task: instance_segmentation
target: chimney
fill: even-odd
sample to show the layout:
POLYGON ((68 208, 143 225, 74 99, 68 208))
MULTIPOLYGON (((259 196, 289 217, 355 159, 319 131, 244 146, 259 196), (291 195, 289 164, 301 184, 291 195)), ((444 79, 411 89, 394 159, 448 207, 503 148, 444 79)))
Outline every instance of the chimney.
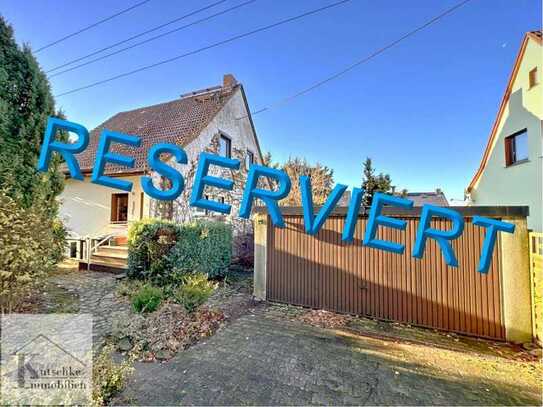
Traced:
POLYGON ((235 78, 232 74, 225 74, 223 77, 223 87, 226 88, 232 87, 236 85, 237 84, 237 80, 235 78))
POLYGON ((437 192, 435 193, 439 195, 442 194, 442 190, 440 188, 436 188, 435 192, 437 192))

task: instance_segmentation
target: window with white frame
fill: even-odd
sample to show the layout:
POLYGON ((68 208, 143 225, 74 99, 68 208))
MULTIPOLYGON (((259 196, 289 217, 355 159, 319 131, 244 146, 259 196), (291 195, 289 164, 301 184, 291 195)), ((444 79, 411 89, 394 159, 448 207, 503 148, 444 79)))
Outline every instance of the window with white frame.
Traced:
POLYGON ((254 154, 249 150, 247 150, 247 152, 245 162, 246 169, 248 170, 251 165, 254 164, 254 154))
POLYGON ((219 155, 224 157, 231 158, 231 139, 226 136, 222 134, 220 135, 219 144, 219 155))

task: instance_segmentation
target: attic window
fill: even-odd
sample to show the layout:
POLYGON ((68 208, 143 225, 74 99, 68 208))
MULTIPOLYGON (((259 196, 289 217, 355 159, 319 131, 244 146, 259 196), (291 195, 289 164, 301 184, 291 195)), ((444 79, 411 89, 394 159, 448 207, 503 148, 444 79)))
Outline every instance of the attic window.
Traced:
POLYGON ((224 157, 231 158, 231 140, 227 137, 226 136, 221 134, 220 136, 219 145, 219 155, 224 157))
POLYGON ((538 76, 537 67, 536 67, 529 71, 529 89, 530 89, 538 84, 538 76))
POLYGON ((528 135, 526 130, 523 130, 505 138, 505 153, 506 167, 523 161, 528 161, 528 135))
POLYGON ((254 154, 249 150, 247 150, 246 159, 246 169, 248 170, 250 166, 250 165, 254 164, 254 154))

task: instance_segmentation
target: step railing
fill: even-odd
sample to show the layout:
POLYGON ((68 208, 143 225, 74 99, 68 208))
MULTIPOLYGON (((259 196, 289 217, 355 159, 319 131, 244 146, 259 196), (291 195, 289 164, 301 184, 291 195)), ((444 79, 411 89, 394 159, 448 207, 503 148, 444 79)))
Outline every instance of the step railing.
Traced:
POLYGON ((89 272, 90 268, 91 260, 93 254, 97 252, 98 248, 109 242, 112 238, 117 236, 119 234, 117 233, 110 233, 100 240, 97 239, 88 237, 87 240, 87 269, 89 272), (98 240, 98 242, 94 244, 92 243, 97 241, 98 240))

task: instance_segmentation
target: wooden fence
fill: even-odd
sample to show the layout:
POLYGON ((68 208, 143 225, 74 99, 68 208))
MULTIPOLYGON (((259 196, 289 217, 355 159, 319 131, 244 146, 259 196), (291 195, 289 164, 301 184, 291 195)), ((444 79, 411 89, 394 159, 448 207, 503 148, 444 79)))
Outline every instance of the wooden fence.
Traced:
POLYGON ((529 233, 530 251, 530 268, 532 295, 532 316, 534 337, 540 344, 543 343, 543 233, 529 233))

